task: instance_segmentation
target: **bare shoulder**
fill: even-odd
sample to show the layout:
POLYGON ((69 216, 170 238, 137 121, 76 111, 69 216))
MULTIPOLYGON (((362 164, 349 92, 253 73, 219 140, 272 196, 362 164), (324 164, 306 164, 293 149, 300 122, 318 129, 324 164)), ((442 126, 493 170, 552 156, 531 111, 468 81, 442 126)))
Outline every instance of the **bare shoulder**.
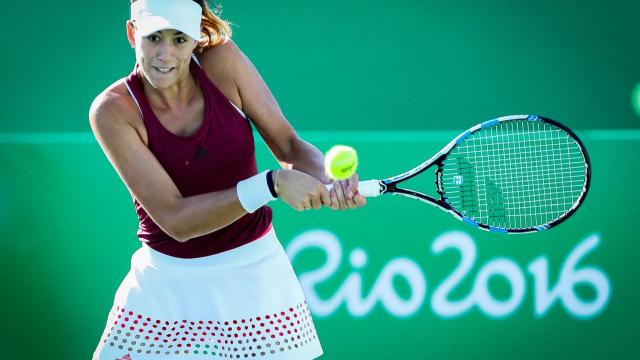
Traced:
POLYGON ((146 133, 143 122, 136 104, 126 88, 123 80, 119 80, 107 88, 96 97, 92 103, 89 112, 89 119, 91 127, 94 133, 102 131, 106 129, 114 130, 123 126, 131 126, 136 130, 146 144, 146 133))
POLYGON ((89 118, 92 123, 96 122, 115 121, 126 118, 127 113, 130 112, 129 99, 126 97, 130 98, 122 81, 117 81, 102 92, 95 98, 91 105, 89 112, 89 118))
POLYGON ((245 57, 235 43, 232 40, 228 39, 217 45, 207 49, 196 55, 199 61, 209 78, 228 99, 243 110, 243 106, 239 91, 237 78, 243 67, 247 62, 245 57))
POLYGON ((226 39, 226 40, 214 46, 203 51, 198 57, 201 63, 206 70, 216 73, 233 71, 233 68, 246 59, 244 55, 234 41, 230 39, 226 39))

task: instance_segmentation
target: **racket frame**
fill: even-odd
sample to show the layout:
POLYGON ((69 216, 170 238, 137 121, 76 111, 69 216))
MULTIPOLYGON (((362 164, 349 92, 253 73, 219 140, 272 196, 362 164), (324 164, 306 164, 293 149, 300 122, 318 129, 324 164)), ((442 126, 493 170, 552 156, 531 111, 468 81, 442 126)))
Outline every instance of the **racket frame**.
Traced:
POLYGON ((476 125, 465 131, 456 137, 437 153, 427 160, 408 171, 383 180, 373 180, 363 181, 363 188, 376 190, 368 190, 362 195, 369 196, 376 196, 384 194, 399 195, 418 200, 439 208, 444 211, 449 213, 458 219, 470 225, 487 231, 501 233, 527 233, 547 230, 556 226, 563 222, 573 214, 583 202, 589 190, 591 178, 591 164, 587 151, 579 137, 569 128, 558 122, 548 118, 536 115, 511 115, 492 119, 476 125), (559 217, 548 222, 531 228, 509 228, 495 227, 480 223, 471 218, 464 215, 449 204, 442 186, 442 168, 448 155, 456 146, 464 141, 467 137, 481 129, 491 127, 503 122, 522 120, 544 122, 559 128, 569 134, 576 142, 585 160, 585 184, 580 195, 569 210, 559 217), (435 174, 436 191, 440 196, 439 200, 433 197, 414 190, 398 187, 397 185, 420 174, 435 165, 437 167, 435 174))

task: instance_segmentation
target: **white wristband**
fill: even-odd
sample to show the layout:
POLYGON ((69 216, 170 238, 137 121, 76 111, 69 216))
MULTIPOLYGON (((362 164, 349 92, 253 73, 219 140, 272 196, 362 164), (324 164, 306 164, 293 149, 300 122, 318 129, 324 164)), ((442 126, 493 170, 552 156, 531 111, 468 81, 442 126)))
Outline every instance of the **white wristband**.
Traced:
POLYGON ((276 198, 272 196, 267 183, 267 174, 268 170, 237 183, 236 189, 238 198, 242 206, 248 213, 252 213, 269 202, 275 200, 276 198))

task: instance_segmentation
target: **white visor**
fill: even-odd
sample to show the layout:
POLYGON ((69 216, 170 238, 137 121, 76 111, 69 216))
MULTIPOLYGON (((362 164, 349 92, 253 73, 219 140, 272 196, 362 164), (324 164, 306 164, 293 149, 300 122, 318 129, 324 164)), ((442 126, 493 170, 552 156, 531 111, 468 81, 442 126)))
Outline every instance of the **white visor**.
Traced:
POLYGON ((187 35, 195 40, 199 40, 201 36, 200 31, 201 17, 202 9, 199 4, 191 0, 137 0, 131 6, 131 19, 134 23, 137 36, 146 36, 158 31, 169 29, 177 30, 187 35))

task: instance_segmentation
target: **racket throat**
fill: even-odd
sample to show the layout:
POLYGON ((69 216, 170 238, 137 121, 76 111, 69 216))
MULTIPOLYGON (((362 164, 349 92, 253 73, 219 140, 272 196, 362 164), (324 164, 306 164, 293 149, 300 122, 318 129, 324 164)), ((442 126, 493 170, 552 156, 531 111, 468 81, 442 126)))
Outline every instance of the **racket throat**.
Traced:
POLYGON ((397 188, 395 183, 388 179, 380 181, 380 194, 389 193, 394 193, 397 188))
POLYGON ((444 194, 445 194, 442 181, 442 169, 439 165, 435 171, 435 180, 436 190, 439 195, 440 195, 441 199, 444 198, 444 194))

